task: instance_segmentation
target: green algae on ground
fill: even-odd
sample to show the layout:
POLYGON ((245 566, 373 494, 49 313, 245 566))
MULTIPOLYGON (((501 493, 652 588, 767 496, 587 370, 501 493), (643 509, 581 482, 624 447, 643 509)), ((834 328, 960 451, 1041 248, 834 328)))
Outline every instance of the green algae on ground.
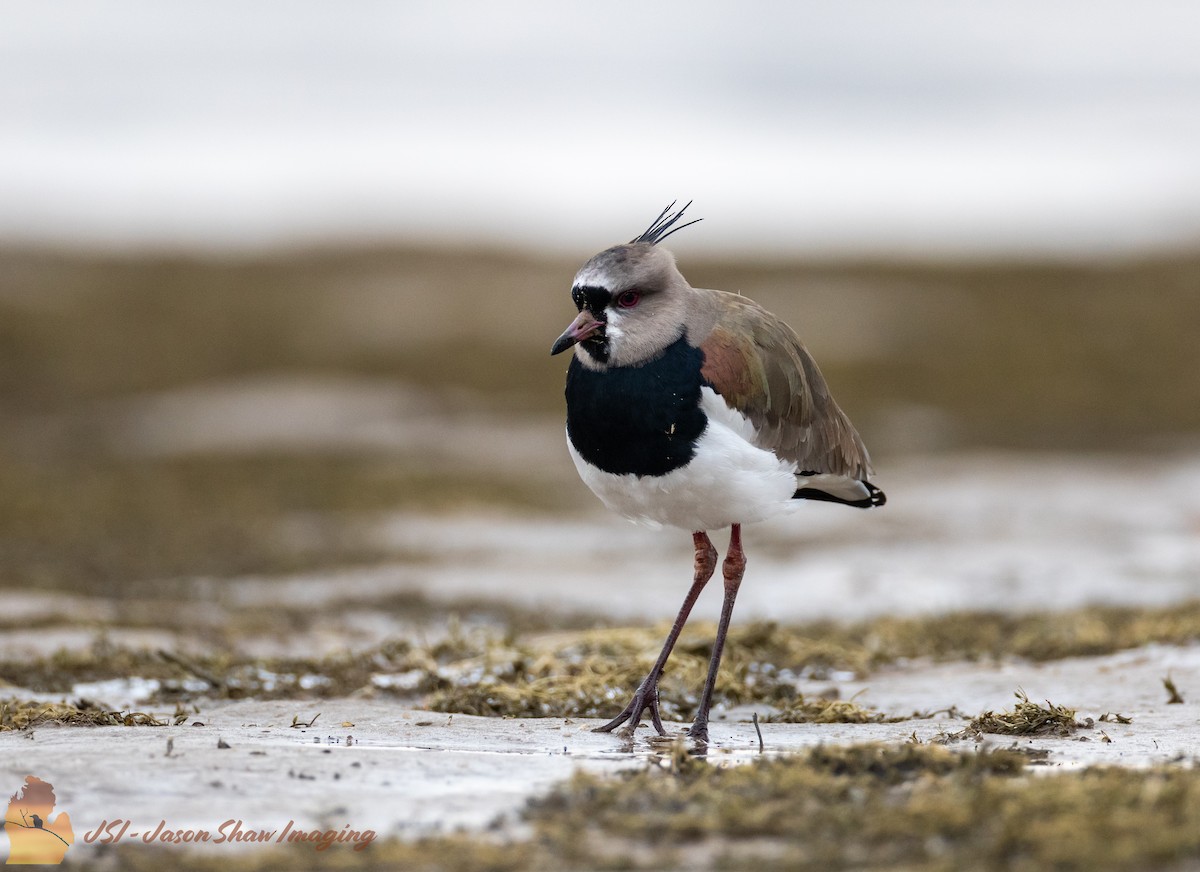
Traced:
MULTIPOLYGON (((966 660, 1021 658, 1042 661, 1072 656, 1095 656, 1151 643, 1186 644, 1200 639, 1200 600, 1162 608, 1090 607, 1064 612, 1023 615, 972 612, 900 619, 887 617, 848 624, 821 621, 793 627, 765 621, 733 625, 716 691, 719 705, 763 704, 778 709, 772 720, 866 722, 884 717, 847 703, 805 699, 795 691, 798 678, 826 678, 836 671, 851 672, 861 678, 878 668, 917 659, 966 660)), ((429 703, 433 709, 484 715, 605 717, 621 706, 649 669, 666 629, 602 629, 535 639, 512 639, 506 648, 494 647, 458 672, 445 671, 429 703)), ((714 632, 710 625, 689 626, 672 655, 660 686, 664 716, 677 719, 691 712, 704 677, 714 632)))
MULTIPOLYGON (((836 671, 849 671, 861 678, 882 667, 914 660, 973 660, 1019 658, 1042 661, 1073 656, 1094 656, 1148 644, 1187 644, 1200 639, 1200 599, 1167 607, 1089 607, 1063 612, 1016 615, 975 612, 898 619, 887 617, 847 624, 824 621, 790 627, 772 622, 751 622, 732 626, 717 688, 719 705, 763 704, 779 710, 773 719, 867 721, 883 716, 842 704, 803 699, 795 688, 799 678, 826 678, 836 671)), ((428 703, 434 709, 484 715, 606 717, 619 709, 650 668, 666 630, 604 628, 582 633, 513 641, 505 652, 496 648, 456 676, 447 673, 428 703)), ((691 713, 705 674, 714 631, 708 624, 688 626, 669 662, 660 686, 664 717, 681 718, 691 713)))
MULTIPOLYGON (((666 629, 662 628, 601 629, 530 640, 528 644, 498 647, 460 667, 458 676, 443 674, 448 680, 431 695, 428 705, 434 710, 525 717, 608 717, 618 711, 650 669, 666 629)), ((827 642, 811 640, 795 629, 768 622, 751 622, 731 629, 715 698, 718 705, 760 704, 775 707, 797 719, 811 719, 816 710, 799 698, 795 683, 803 672, 857 657, 853 650, 832 652, 827 642)), ((685 629, 660 683, 660 705, 664 718, 685 719, 694 711, 708 668, 715 627, 701 623, 685 629)), ((864 710, 845 702, 818 706, 828 719, 861 722, 875 716, 859 716, 864 710)))
MULTIPOLYGON (((100 640, 91 649, 62 651, 48 657, 0 661, 0 681, 40 692, 69 693, 78 682, 134 677, 157 680, 161 685, 152 701, 179 701, 205 697, 278 699, 344 696, 356 692, 392 695, 441 711, 490 716, 551 717, 610 717, 623 706, 656 657, 666 627, 572 629, 548 634, 544 630, 561 622, 553 616, 474 600, 460 604, 470 621, 460 625, 454 603, 434 604, 419 597, 394 602, 395 608, 437 628, 441 638, 433 644, 401 637, 364 651, 345 651, 323 656, 258 658, 239 653, 239 640, 259 625, 233 621, 208 654, 133 649, 100 640)), ((733 625, 717 686, 718 706, 757 705, 771 721, 875 723, 905 713, 878 713, 847 702, 802 696, 797 689, 800 679, 826 678, 838 670, 864 677, 876 669, 917 659, 1044 658, 1106 653, 1148 643, 1183 644, 1200 639, 1200 600, 1161 608, 1093 607, 1052 614, 1010 615, 967 613, 907 619, 883 618, 851 624, 823 622, 791 626, 766 621, 733 625)), ((669 662, 660 687, 663 716, 686 720, 694 709, 706 671, 715 628, 699 622, 686 629, 669 662)), ((590 619, 567 614, 560 624, 578 628, 590 619)), ((275 617, 286 626, 293 618, 282 605, 275 617)))
MULTIPOLYGON (((341 696, 364 690, 423 700, 432 710, 488 716, 537 717, 604 717, 618 709, 648 671, 665 630, 661 628, 608 628, 545 634, 476 628, 451 632, 434 644, 419 644, 401 638, 364 652, 342 652, 323 657, 251 658, 237 656, 230 648, 204 655, 129 649, 100 640, 88 650, 59 652, 47 658, 0 662, 0 679, 41 692, 70 692, 77 682, 133 676, 159 681, 153 700, 183 700, 200 697, 266 699, 341 696)), ((845 701, 807 701, 798 695, 795 682, 802 672, 856 657, 853 651, 834 653, 827 642, 810 640, 794 629, 770 623, 749 623, 732 630, 716 698, 720 705, 757 704, 779 709, 776 720, 862 722, 882 720, 882 716, 845 701)), ((699 623, 684 633, 661 685, 663 715, 671 720, 691 716, 706 673, 714 627, 699 623)))
MULTIPOLYGON (((319 658, 240 658, 229 650, 203 655, 128 649, 100 640, 88 650, 59 652, 44 659, 0 662, 0 678, 36 691, 69 693, 77 682, 132 676, 158 681, 153 701, 181 701, 201 697, 270 699, 343 696, 364 691, 422 701, 433 710, 487 716, 530 717, 600 717, 613 715, 649 670, 661 635, 660 628, 597 629, 549 634, 501 633, 485 628, 452 631, 435 644, 421 644, 399 639, 360 653, 343 652, 319 658)), ((751 623, 732 631, 716 699, 720 705, 757 704, 777 709, 774 720, 796 722, 880 722, 884 716, 847 701, 805 699, 796 690, 797 675, 809 666, 814 649, 818 664, 828 662, 828 645, 812 643, 793 630, 779 625, 751 623)), ((706 673, 713 628, 700 623, 684 634, 661 686, 662 715, 672 720, 691 716, 706 673)))
POLYGON ((504 841, 457 834, 410 841, 377 839, 359 851, 336 844, 318 854, 307 844, 264 849, 192 851, 137 845, 121 845, 107 854, 113 868, 129 872, 157 872, 165 868, 205 872, 295 872, 299 870, 319 870, 333 872, 341 870, 402 870, 406 872, 566 872, 564 867, 555 865, 546 849, 532 841, 504 841))
POLYGON ((1190 769, 1129 770, 1102 769, 1021 777, 1021 755, 1000 751, 957 755, 935 746, 819 748, 807 754, 724 769, 691 770, 671 779, 652 769, 612 783, 584 775, 538 804, 534 818, 568 856, 567 868, 611 855, 610 839, 619 839, 622 863, 634 857, 637 868, 681 865, 682 858, 707 857, 708 868, 829 869, 899 866, 909 869, 1143 869, 1200 858, 1200 772, 1190 769))
POLYGON ((1200 640, 1200 598, 1164 607, 1089 606, 1070 610, 1038 613, 956 612, 942 615, 901 618, 884 617, 838 627, 829 625, 829 641, 855 640, 868 667, 914 658, 983 660, 1018 657, 1040 662, 1076 656, 1102 655, 1147 644, 1187 644, 1200 640))
MULTIPOLYGON (((528 806, 529 839, 520 841, 504 834, 436 836, 413 841, 378 840, 360 852, 332 849, 319 855, 321 869, 398 868, 442 872, 690 869, 695 870, 842 870, 899 867, 914 872, 949 872, 962 869, 1100 871, 1193 868, 1200 860, 1200 769, 1174 767, 1138 770, 1108 768, 1028 774, 1023 754, 1008 750, 954 752, 940 745, 818 747, 792 757, 762 757, 741 765, 712 765, 691 757, 685 766, 650 765, 639 771, 611 778, 580 774, 528 806)), ((269 872, 313 865, 312 855, 286 850, 179 854, 132 846, 116 851, 120 867, 138 871, 169 865, 226 872, 269 872)))
POLYGON ((783 704, 779 710, 765 718, 765 722, 790 723, 873 723, 894 722, 906 719, 901 717, 890 717, 879 712, 862 707, 852 700, 844 700, 820 698, 811 699, 798 694, 793 700, 783 704))
POLYGON ((893 805, 904 807, 918 789, 930 784, 976 786, 990 776, 1012 777, 1023 769, 1024 760, 1008 751, 956 754, 938 746, 905 744, 900 746, 868 745, 817 748, 793 757, 763 758, 741 766, 690 766, 669 777, 655 767, 611 781, 583 774, 534 804, 530 816, 574 862, 586 861, 588 853, 603 857, 610 837, 635 849, 639 857, 651 851, 663 865, 672 866, 678 850, 695 851, 695 842, 704 842, 711 857, 745 842, 771 855, 801 845, 817 863, 833 862, 846 841, 894 841, 893 851, 924 838, 924 834, 906 834, 887 813, 893 805))

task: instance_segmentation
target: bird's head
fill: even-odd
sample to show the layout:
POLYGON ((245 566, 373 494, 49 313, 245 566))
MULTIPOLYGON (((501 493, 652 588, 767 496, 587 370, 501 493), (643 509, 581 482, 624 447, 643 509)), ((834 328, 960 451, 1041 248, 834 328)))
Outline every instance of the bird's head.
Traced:
POLYGON ((557 354, 574 345, 580 363, 593 369, 638 365, 654 358, 679 338, 683 332, 690 287, 677 268, 673 254, 657 245, 663 238, 695 221, 675 226, 688 206, 672 214, 670 204, 646 231, 628 243, 610 248, 590 258, 576 274, 572 287, 572 298, 580 314, 552 345, 551 354, 557 354))

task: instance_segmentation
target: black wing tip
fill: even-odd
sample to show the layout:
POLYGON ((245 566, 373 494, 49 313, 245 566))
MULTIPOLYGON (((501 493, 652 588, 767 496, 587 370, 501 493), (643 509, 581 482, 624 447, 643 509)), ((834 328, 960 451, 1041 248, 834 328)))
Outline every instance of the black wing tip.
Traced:
POLYGON ((861 481, 860 483, 868 490, 868 496, 858 500, 852 500, 836 496, 825 491, 809 487, 797 489, 793 495, 793 499, 804 499, 836 503, 853 507, 867 509, 880 507, 886 504, 887 500, 886 494, 880 489, 869 482, 861 481))

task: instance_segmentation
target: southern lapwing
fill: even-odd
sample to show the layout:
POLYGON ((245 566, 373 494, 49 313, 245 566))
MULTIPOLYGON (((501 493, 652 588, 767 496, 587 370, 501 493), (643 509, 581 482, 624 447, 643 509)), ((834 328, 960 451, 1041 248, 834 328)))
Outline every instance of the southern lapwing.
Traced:
POLYGON ((664 666, 698 596, 715 571, 718 556, 707 531, 730 526, 730 543, 723 565, 724 599, 707 677, 689 736, 707 743, 709 713, 728 626, 746 563, 741 541, 741 526, 793 510, 803 500, 817 500, 864 508, 884 505, 885 493, 868 481, 871 465, 862 440, 832 397, 814 360, 788 326, 750 300, 735 294, 691 287, 678 270, 673 255, 658 244, 693 221, 677 226, 688 206, 673 213, 671 203, 641 235, 590 258, 575 276, 571 295, 579 314, 552 346, 551 355, 575 346, 566 381, 568 450, 582 479, 607 507, 636 522, 677 527, 693 531, 694 580, 658 658, 624 710, 597 731, 610 731, 628 721, 632 730, 647 710, 658 733, 665 735, 659 711, 658 685, 664 666))

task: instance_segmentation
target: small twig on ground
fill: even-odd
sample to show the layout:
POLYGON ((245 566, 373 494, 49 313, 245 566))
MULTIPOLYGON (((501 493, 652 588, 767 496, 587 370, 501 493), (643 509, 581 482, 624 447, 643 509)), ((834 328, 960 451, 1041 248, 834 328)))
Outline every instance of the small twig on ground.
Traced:
POLYGON ((225 687, 225 682, 208 671, 183 657, 163 649, 159 649, 157 653, 163 659, 179 667, 206 682, 214 689, 223 691, 225 687))

